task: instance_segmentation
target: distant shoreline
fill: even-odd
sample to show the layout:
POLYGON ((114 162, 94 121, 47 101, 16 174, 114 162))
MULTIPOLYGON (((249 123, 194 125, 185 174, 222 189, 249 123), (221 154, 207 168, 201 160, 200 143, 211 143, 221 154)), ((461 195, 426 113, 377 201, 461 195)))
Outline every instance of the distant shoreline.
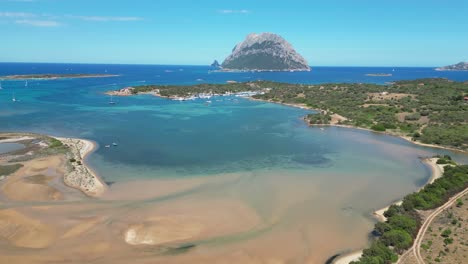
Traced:
POLYGON ((252 72, 308 72, 312 71, 311 67, 310 69, 218 69, 210 71, 211 72, 222 72, 227 73, 225 72, 233 73, 252 72))
POLYGON ((99 78, 116 77, 120 75, 108 74, 34 74, 32 75, 28 74, 26 75, 14 75, 0 76, 0 79, 7 80, 46 80, 67 79, 89 78, 99 78))

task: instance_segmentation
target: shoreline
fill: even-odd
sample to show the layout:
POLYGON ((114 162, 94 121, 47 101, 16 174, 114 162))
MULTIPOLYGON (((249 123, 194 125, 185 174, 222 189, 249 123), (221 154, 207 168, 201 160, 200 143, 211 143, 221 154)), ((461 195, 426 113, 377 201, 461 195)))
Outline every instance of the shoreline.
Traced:
MULTIPOLYGON (((431 171, 431 175, 425 184, 417 190, 420 190, 429 184, 433 183, 438 178, 442 177, 444 171, 443 167, 445 166, 436 163, 439 158, 424 158, 421 162, 427 166, 428 166, 431 171)), ((362 250, 351 251, 353 252, 340 256, 338 256, 332 264, 348 264, 353 261, 357 261, 362 255, 363 250, 362 250)), ((387 211, 391 205, 400 205, 404 202, 401 200, 392 203, 385 207, 380 209, 373 212, 372 215, 377 221, 382 222, 388 221, 384 215, 385 211, 387 211)))
POLYGON ((43 74, 45 75, 32 76, 28 75, 12 75, 0 76, 0 79, 5 80, 15 81, 32 80, 51 80, 70 79, 91 78, 102 78, 117 77, 121 75, 113 74, 91 75, 92 74, 86 75, 79 75, 61 76, 57 75, 47 76, 47 74, 43 74))
MULTIPOLYGON (((324 127, 328 126, 333 127, 339 127, 357 129, 363 130, 371 132, 376 133, 392 136, 400 138, 412 143, 420 146, 436 148, 459 152, 464 154, 468 154, 468 150, 463 150, 447 146, 443 146, 432 144, 428 144, 416 141, 413 141, 410 137, 402 135, 395 133, 384 131, 375 131, 369 128, 357 127, 358 126, 338 124, 330 123, 332 124, 306 124, 312 127, 316 126, 320 127, 324 127)), ((287 103, 277 102, 249 97, 247 98, 254 101, 266 102, 283 105, 298 108, 305 110, 317 111, 318 112, 322 112, 325 110, 311 108, 304 104, 299 104, 287 103)))
POLYGON ((68 187, 77 189, 90 197, 99 197, 106 191, 108 187, 98 174, 86 163, 86 158, 98 148, 98 144, 93 141, 79 138, 75 138, 53 137, 61 142, 65 145, 69 146, 71 155, 70 159, 82 162, 64 175, 63 180, 68 187))

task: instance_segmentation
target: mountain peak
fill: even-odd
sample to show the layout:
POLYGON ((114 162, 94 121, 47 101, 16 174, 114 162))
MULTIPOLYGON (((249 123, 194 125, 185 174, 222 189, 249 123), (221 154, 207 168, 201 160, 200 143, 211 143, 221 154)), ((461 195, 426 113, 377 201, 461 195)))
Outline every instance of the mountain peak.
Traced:
POLYGON ((244 41, 236 45, 232 51, 232 54, 228 56, 222 64, 223 69, 228 70, 247 70, 270 71, 309 71, 310 69, 306 60, 301 55, 297 53, 289 42, 279 35, 272 33, 250 33, 244 41))

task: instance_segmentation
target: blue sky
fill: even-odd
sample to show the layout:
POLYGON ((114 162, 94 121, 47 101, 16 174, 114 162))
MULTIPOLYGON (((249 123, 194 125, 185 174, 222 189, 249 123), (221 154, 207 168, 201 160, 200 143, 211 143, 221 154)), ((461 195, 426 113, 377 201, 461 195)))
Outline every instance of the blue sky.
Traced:
POLYGON ((221 61, 228 55, 235 44, 243 40, 247 34, 254 32, 273 32, 283 36, 314 66, 433 66, 451 64, 468 59, 468 1, 464 0, 404 0, 383 1, 375 0, 323 0, 256 1, 238 0, 234 1, 210 0, 189 1, 185 0, 111 0, 0 0, 0 61, 37 62, 119 63, 206 65, 217 59, 221 61))

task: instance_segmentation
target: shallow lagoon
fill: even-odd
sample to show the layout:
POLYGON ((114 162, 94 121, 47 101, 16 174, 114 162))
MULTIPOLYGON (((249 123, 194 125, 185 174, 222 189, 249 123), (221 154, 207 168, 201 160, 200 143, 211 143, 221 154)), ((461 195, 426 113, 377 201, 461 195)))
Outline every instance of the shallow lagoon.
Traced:
MULTIPOLYGON (((117 142, 118 147, 100 148, 87 160, 107 182, 112 182, 110 191, 102 198, 108 200, 132 200, 133 215, 176 213, 196 216, 209 215, 218 221, 229 214, 222 208, 242 208, 242 212, 224 221, 235 223, 256 223, 246 229, 232 227, 231 232, 217 233, 192 241, 197 247, 185 254, 195 260, 207 255, 216 258, 238 251, 263 259, 320 262, 337 253, 363 247, 373 224, 371 211, 385 206, 424 184, 429 176, 429 170, 420 162, 420 158, 447 153, 465 164, 468 156, 447 151, 417 146, 398 138, 360 130, 331 127, 323 129, 307 127, 301 119, 308 111, 280 105, 227 97, 213 98, 211 105, 206 106, 202 100, 190 102, 177 102, 146 95, 115 98, 117 103, 114 107, 107 103, 109 99, 102 92, 140 83, 192 83, 198 78, 215 82, 269 78, 275 80, 297 82, 307 80, 312 83, 332 80, 334 75, 337 81, 385 81, 362 76, 366 72, 378 69, 319 69, 317 73, 288 73, 273 75, 269 73, 209 74, 206 68, 168 66, 174 71, 165 73, 166 66, 106 66, 110 73, 122 73, 121 77, 46 81, 30 81, 27 88, 19 81, 3 82, 0 92, 0 128, 7 131, 25 131, 91 139, 102 146, 117 142), (20 102, 13 103, 10 99, 13 90, 20 102), (202 186, 190 182, 201 180, 206 181, 202 186)), ((434 72, 425 69, 405 69, 401 78, 431 77, 446 73, 434 72)), ((27 70, 30 65, 24 64, 14 73, 37 73, 61 68, 55 64, 27 70)), ((104 66, 62 65, 61 67, 91 69, 92 73, 102 73, 104 66)), ((468 79, 466 75, 447 73, 458 79, 468 79)))

